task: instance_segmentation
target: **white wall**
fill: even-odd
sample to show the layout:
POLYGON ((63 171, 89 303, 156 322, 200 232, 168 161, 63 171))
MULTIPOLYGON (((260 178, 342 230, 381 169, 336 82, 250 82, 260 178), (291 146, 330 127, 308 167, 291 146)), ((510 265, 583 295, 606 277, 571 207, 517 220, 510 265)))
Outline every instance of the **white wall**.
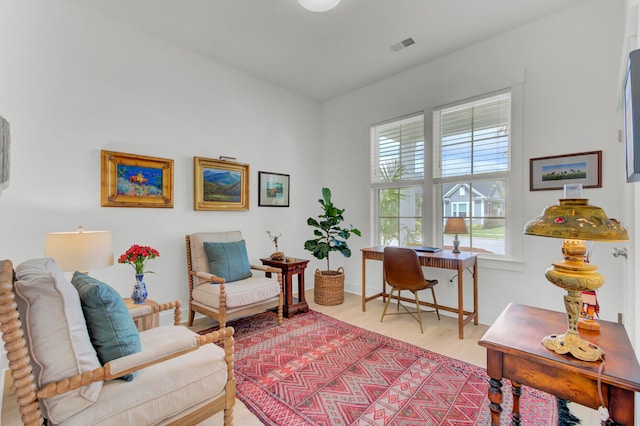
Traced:
MULTIPOLYGON (((592 204, 603 207, 609 216, 625 222, 624 193, 624 154, 622 145, 618 140, 618 130, 622 128, 622 114, 618 107, 618 76, 623 32, 622 28, 624 9, 622 1, 592 0, 441 58, 409 71, 323 104, 324 161, 334 164, 333 170, 344 170, 351 178, 335 173, 327 174, 326 180, 336 191, 336 197, 347 210, 347 219, 366 230, 364 237, 351 243, 355 251, 374 243, 368 229, 370 221, 369 156, 369 126, 374 123, 507 87, 523 81, 524 108, 521 158, 514 160, 513 167, 516 186, 511 189, 523 193, 522 214, 523 223, 539 214, 545 206, 556 203, 563 191, 529 192, 528 158, 603 149, 603 187, 599 189, 584 189, 583 194, 592 204)), ((563 311, 563 291, 545 280, 544 271, 551 261, 561 258, 559 240, 524 236, 521 263, 509 263, 506 270, 487 267, 488 262, 482 262, 479 275, 480 297, 479 317, 481 323, 491 323, 510 301, 563 311)), ((593 245, 592 260, 608 280, 599 292, 602 318, 615 321, 622 308, 622 284, 624 259, 610 256, 611 244, 602 243, 593 245)), ((455 305, 456 289, 447 283, 452 273, 435 270, 429 272, 441 282, 437 289, 439 302, 455 305)), ((350 290, 360 293, 360 256, 356 255, 346 262, 350 290)), ((367 271, 369 293, 380 288, 379 267, 372 262, 367 271)), ((467 288, 465 307, 471 308, 471 288, 467 288)))
MULTIPOLYGON (((274 251, 266 230, 281 233, 280 248, 291 256, 304 257, 303 242, 308 231, 306 223, 309 208, 320 195, 317 161, 320 129, 320 105, 259 81, 235 70, 151 38, 85 10, 79 2, 1 0, 0 5, 0 114, 12 124, 11 185, 0 195, 0 259, 11 259, 17 264, 30 258, 43 256, 45 233, 55 231, 72 231, 80 224, 89 230, 112 230, 116 256, 135 243, 151 245, 162 255, 148 265, 156 273, 145 278, 152 300, 187 300, 187 278, 184 234, 208 230, 241 230, 247 242, 250 260, 255 263, 274 251), (174 209, 100 208, 100 153, 102 149, 175 159, 174 209), (246 212, 193 211, 193 156, 216 158, 221 155, 232 156, 250 165, 250 210, 246 212), (258 170, 291 174, 290 208, 257 207, 258 170)), ((129 265, 117 265, 90 273, 112 284, 123 296, 131 293, 135 273, 129 265)))

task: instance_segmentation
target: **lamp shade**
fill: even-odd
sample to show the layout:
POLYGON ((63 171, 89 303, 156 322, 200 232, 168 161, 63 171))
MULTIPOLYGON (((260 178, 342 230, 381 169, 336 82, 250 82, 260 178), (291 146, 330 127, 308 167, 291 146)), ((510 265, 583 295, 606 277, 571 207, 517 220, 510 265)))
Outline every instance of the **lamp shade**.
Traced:
POLYGON ((541 215, 528 222, 524 228, 524 234, 529 235, 559 238, 572 239, 615 242, 628 240, 627 230, 615 219, 609 219, 600 207, 589 205, 587 199, 559 199, 559 205, 553 205, 545 208, 541 215))
POLYGON ((446 234, 467 234, 468 230, 464 218, 460 217, 452 217, 447 219, 443 233, 446 234))
POLYGON ((298 0, 300 4, 306 9, 315 12, 324 12, 332 9, 338 5, 341 0, 298 0))
POLYGON ((72 232, 56 232, 47 234, 45 240, 45 256, 53 258, 62 271, 68 272, 75 271, 84 271, 102 268, 113 265, 114 261, 113 256, 112 235, 110 231, 85 231, 81 226, 78 231, 72 232))

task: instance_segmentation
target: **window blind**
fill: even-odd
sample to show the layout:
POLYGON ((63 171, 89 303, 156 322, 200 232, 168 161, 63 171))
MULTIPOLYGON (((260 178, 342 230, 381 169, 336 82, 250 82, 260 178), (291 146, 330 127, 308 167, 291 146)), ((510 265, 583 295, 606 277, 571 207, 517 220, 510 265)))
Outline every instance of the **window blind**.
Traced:
POLYGON ((374 134, 375 146, 372 150, 373 155, 372 164, 372 183, 393 182, 400 182, 408 180, 423 179, 424 173, 424 119, 422 115, 374 127, 374 134))
POLYGON ((462 176, 483 173, 509 170, 509 146, 511 98, 509 92, 476 101, 468 102, 463 105, 444 108, 438 111, 436 115, 436 124, 439 132, 438 145, 439 153, 437 157, 439 163, 435 169, 436 177, 462 176))

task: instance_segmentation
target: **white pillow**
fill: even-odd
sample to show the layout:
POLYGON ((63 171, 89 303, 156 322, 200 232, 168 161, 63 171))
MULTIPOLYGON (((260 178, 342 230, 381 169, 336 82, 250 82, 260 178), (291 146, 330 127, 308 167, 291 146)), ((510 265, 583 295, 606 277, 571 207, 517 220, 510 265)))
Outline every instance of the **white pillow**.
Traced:
MULTIPOLYGON (((15 285, 16 300, 32 362, 37 387, 71 376, 93 370, 101 366, 90 340, 77 291, 65 277, 51 258, 27 260, 16 268, 17 281, 15 285)), ((60 423, 94 403, 97 399, 103 386, 103 382, 97 382, 41 401, 41 406, 44 416, 55 424, 60 423)))

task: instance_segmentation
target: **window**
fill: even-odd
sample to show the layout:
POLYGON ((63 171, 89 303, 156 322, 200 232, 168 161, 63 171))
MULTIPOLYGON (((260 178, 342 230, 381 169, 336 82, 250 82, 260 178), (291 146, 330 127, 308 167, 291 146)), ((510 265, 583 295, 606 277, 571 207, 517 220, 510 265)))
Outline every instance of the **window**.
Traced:
POLYGON ((372 161, 371 176, 372 188, 377 206, 374 225, 378 243, 384 245, 422 245, 422 194, 424 183, 424 115, 419 115, 372 127, 371 133, 372 145, 372 161))
POLYGON ((374 201, 373 234, 377 236, 377 245, 439 245, 445 248, 451 248, 453 236, 441 234, 448 217, 463 217, 467 219, 468 234, 458 236, 461 242, 460 247, 500 255, 507 255, 508 216, 507 211, 510 180, 511 132, 511 91, 435 109, 433 113, 433 139, 425 138, 425 118, 423 113, 372 126, 371 131, 372 156, 371 167, 371 185, 374 201), (434 153, 428 159, 426 153, 434 153))
MULTIPOLYGON (((442 227, 448 217, 468 217, 467 226, 469 234, 459 236, 460 246, 502 255, 506 254, 506 240, 505 236, 506 222, 507 191, 510 165, 509 156, 510 151, 511 103, 510 92, 496 95, 448 107, 436 109, 433 116, 434 136, 434 183, 440 196, 442 219, 442 227)), ((451 236, 443 235, 442 244, 446 246, 451 245, 451 236)))

